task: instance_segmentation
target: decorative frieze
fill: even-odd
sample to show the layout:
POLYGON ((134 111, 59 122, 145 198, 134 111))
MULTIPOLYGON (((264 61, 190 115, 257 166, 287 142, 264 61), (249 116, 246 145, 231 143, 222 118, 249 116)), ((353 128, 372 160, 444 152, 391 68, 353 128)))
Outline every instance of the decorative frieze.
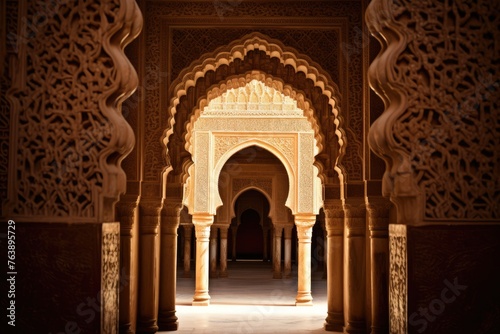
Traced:
POLYGON ((390 224, 389 227, 390 276, 389 281, 389 296, 390 300, 389 309, 390 333, 393 334, 407 333, 407 300, 408 296, 407 285, 407 240, 406 225, 398 224, 390 224))

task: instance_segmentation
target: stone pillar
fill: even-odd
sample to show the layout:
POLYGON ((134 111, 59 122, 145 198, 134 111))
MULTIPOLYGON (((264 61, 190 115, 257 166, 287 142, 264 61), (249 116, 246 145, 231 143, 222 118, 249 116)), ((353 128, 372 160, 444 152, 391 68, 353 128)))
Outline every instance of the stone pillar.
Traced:
POLYGON ((273 263, 273 278, 276 279, 280 279, 282 278, 281 267, 281 241, 283 225, 275 225, 274 228, 274 242, 273 263))
POLYGON ((366 207, 363 199, 345 199, 344 208, 345 215, 344 246, 344 319, 345 322, 344 333, 366 333, 365 297, 366 289, 365 235, 366 225, 366 207))
POLYGON ((389 247, 388 236, 389 216, 392 203, 386 198, 380 197, 378 198, 367 198, 367 205, 370 245, 370 256, 371 270, 370 274, 371 300, 371 334, 387 333, 389 330, 389 302, 388 298, 389 294, 389 247))
POLYGON ((263 262, 267 262, 268 260, 268 233, 269 229, 267 228, 263 228, 263 240, 264 244, 263 253, 263 262))
POLYGON ((224 277, 222 278, 228 277, 227 270, 227 238, 229 225, 225 225, 220 228, 220 277, 224 277))
POLYGON ((325 219, 325 223, 327 234, 327 254, 326 258, 327 264, 327 288, 328 314, 324 326, 325 330, 330 331, 342 332, 344 325, 343 285, 343 260, 344 226, 344 212, 341 200, 336 200, 329 203, 325 202, 324 207, 325 219))
POLYGON ((291 258, 292 233, 293 225, 288 225, 284 226, 284 239, 285 237, 284 244, 285 251, 284 258, 284 274, 285 278, 290 278, 292 269, 291 258))
POLYGON ((295 225, 297 226, 298 246, 299 250, 298 251, 299 258, 298 259, 298 290, 296 298, 296 306, 312 306, 311 283, 311 248, 312 230, 316 220, 316 215, 305 215, 295 214, 295 225))
POLYGON ((191 268, 190 263, 191 265, 191 245, 192 231, 193 225, 191 224, 186 224, 188 225, 183 225, 184 231, 184 270, 183 277, 186 278, 190 278, 191 268))
POLYGON ((322 279, 327 279, 327 270, 328 252, 327 235, 327 231, 326 226, 324 220, 322 225, 323 235, 323 272, 322 279))
POLYGON ((209 273, 210 278, 217 278, 217 243, 218 229, 216 226, 212 226, 210 233, 210 250, 209 254, 210 264, 210 275, 209 273))
POLYGON ((233 225, 229 228, 231 228, 232 236, 232 260, 233 262, 236 261, 236 242, 237 230, 237 226, 233 225))
POLYGON ((208 292, 209 282, 209 247, 210 227, 213 222, 213 216, 208 214, 193 214, 192 220, 195 227, 196 243, 196 275, 195 292, 192 304, 194 306, 209 306, 210 297, 208 292))
POLYGON ((120 258, 121 268, 120 289, 119 329, 120 333, 131 334, 135 333, 136 329, 137 315, 138 254, 138 225, 137 220, 138 210, 138 205, 137 198, 131 199, 123 198, 117 206, 118 219, 120 220, 120 258))
POLYGON ((175 314, 176 290, 177 256, 177 232, 180 221, 180 213, 182 206, 180 201, 170 200, 166 198, 161 218, 161 237, 160 260, 160 288, 158 321, 159 331, 174 331, 178 329, 178 319, 175 314))
POLYGON ((159 230, 161 201, 141 200, 139 208, 140 208, 140 252, 139 289, 138 310, 137 333, 155 333, 159 329, 157 323, 158 308, 159 270, 160 247, 159 230))

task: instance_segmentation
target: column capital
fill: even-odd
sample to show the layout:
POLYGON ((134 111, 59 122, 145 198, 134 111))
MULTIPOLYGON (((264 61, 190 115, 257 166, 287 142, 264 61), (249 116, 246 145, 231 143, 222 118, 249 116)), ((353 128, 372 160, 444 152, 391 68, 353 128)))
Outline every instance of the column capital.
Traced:
POLYGON ((304 227, 306 228, 311 227, 315 224, 316 220, 316 215, 314 214, 303 214, 299 213, 294 215, 295 224, 298 228, 300 227, 304 227))
POLYGON ((142 200, 139 202, 140 222, 139 227, 142 234, 157 234, 160 223, 160 214, 162 205, 161 201, 157 200, 142 200))
POLYGON ((371 197, 366 199, 366 207, 368 215, 368 222, 370 231, 374 231, 379 230, 388 231, 389 219, 390 211, 394 204, 388 199, 384 197, 371 197))
POLYGON ((122 200, 117 204, 116 208, 117 214, 117 218, 120 222, 120 234, 123 236, 133 237, 132 236, 134 224, 136 221, 137 210, 139 205, 138 198, 137 196, 133 196, 129 198, 127 197, 122 198, 122 200))

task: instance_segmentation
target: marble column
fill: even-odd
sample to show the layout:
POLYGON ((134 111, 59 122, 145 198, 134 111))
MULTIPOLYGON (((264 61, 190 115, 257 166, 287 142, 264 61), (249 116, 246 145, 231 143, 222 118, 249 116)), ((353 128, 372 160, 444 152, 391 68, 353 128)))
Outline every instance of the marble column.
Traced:
POLYGON ((217 248, 218 244, 217 239, 218 233, 218 229, 215 225, 211 227, 210 236, 210 250, 209 254, 210 264, 210 275, 209 273, 210 278, 217 278, 217 248))
POLYGON ((346 199, 344 205, 345 218, 344 243, 344 323, 344 333, 366 333, 366 307, 365 303, 366 285, 366 268, 365 255, 366 206, 363 199, 354 198, 356 199, 346 199))
POLYGON ((292 267, 291 260, 292 233, 293 225, 287 225, 285 226, 284 227, 284 253, 284 274, 285 278, 290 278, 291 276, 292 267))
POLYGON ((344 210, 341 200, 334 200, 329 203, 326 200, 324 205, 325 221, 325 225, 327 233, 327 254, 326 258, 327 264, 327 297, 328 313, 324 326, 325 330, 330 331, 342 332, 344 325, 343 285, 343 260, 344 226, 344 210))
POLYGON ((237 226, 233 225, 229 228, 231 228, 232 236, 232 260, 233 262, 236 261, 236 242, 237 230, 237 226))
POLYGON ((192 230, 193 226, 190 222, 189 224, 183 225, 184 231, 184 262, 183 260, 184 268, 183 277, 186 278, 190 278, 191 276, 191 250, 192 230))
POLYGON ((229 225, 225 225, 220 227, 220 277, 224 278, 228 277, 227 268, 227 238, 229 225))
POLYGON ((121 275, 120 282, 122 282, 120 289, 119 327, 120 333, 128 334, 132 334, 136 332, 137 310, 138 258, 138 205, 137 196, 134 198, 128 198, 124 196, 117 206, 117 214, 120 221, 120 251, 121 275))
POLYGON ((195 292, 192 304, 194 306, 209 306, 210 297, 208 292, 209 284, 209 247, 210 227, 213 222, 213 216, 208 214, 193 214, 192 220, 195 227, 196 243, 196 275, 195 292))
POLYGON ((150 200, 141 200, 139 205, 140 215, 140 221, 139 225, 140 231, 140 238, 139 281, 137 333, 153 333, 157 332, 159 328, 157 323, 159 296, 158 292, 159 288, 159 274, 160 242, 159 233, 160 221, 161 199, 156 201, 150 200))
POLYGON ((298 289, 295 306, 312 306, 311 283, 311 248, 312 230, 316 220, 316 215, 309 215, 295 214, 295 223, 297 230, 299 254, 298 263, 298 289))
POLYGON ((180 212, 182 208, 181 201, 165 199, 161 216, 161 238, 160 261, 160 276, 158 325, 160 331, 174 331, 178 329, 178 319, 175 314, 176 290, 177 256, 177 232, 180 221, 180 212))
POLYGON ((370 254, 371 270, 370 274, 371 300, 371 334, 385 333, 389 332, 389 290, 388 286, 389 282, 389 245, 388 236, 389 216, 392 203, 386 198, 378 197, 380 198, 368 198, 366 203, 367 205, 370 245, 370 254))
POLYGON ((283 226, 278 224, 274 226, 274 242, 273 263, 273 278, 276 279, 281 279, 282 277, 281 266, 281 244, 282 232, 283 226))

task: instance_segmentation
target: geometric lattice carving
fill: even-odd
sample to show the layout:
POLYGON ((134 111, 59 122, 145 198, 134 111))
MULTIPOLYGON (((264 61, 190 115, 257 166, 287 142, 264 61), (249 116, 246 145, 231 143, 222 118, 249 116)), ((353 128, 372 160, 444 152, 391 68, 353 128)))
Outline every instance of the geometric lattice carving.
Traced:
MULTIPOLYGON (((385 0, 372 3, 373 8, 379 7, 372 12, 373 31, 384 33, 378 22, 384 22, 387 28, 397 32, 399 39, 389 38, 391 45, 401 51, 397 58, 392 56, 392 62, 378 61, 377 66, 383 65, 391 75, 379 80, 386 88, 384 81, 390 82, 402 98, 391 100, 392 115, 385 115, 383 122, 394 138, 385 138, 394 151, 402 152, 403 159, 393 158, 394 163, 405 161, 408 174, 423 196, 423 219, 500 219, 500 149, 500 115, 498 111, 500 107, 500 66, 497 42, 500 38, 500 19, 498 2, 472 3, 466 1, 438 2, 389 1, 385 0)), ((392 171, 401 169, 397 165, 392 171)), ((391 155, 386 149, 385 156, 391 155)))
POLYGON ((390 263, 389 293, 390 303, 389 313, 390 323, 390 333, 393 334, 407 333, 407 244, 406 225, 398 224, 389 224, 389 241, 390 263))
MULTIPOLYGON (((11 122, 17 125, 17 132, 11 132, 11 158, 15 161, 11 176, 8 209, 12 215, 37 217, 52 220, 70 216, 81 220, 112 219, 111 205, 124 190, 125 176, 119 165, 121 157, 130 151, 134 141, 132 131, 122 116, 118 105, 137 87, 136 73, 126 59, 122 49, 139 33, 142 23, 142 18, 135 1, 124 0, 94 1, 79 1, 78 6, 71 3, 62 3, 48 15, 44 15, 44 24, 37 25, 37 29, 21 32, 18 75, 25 80, 15 80, 16 85, 10 93, 13 108, 11 122)), ((40 1, 28 0, 26 13, 19 14, 30 23, 41 18, 40 13, 46 13, 46 4, 40 1)))

